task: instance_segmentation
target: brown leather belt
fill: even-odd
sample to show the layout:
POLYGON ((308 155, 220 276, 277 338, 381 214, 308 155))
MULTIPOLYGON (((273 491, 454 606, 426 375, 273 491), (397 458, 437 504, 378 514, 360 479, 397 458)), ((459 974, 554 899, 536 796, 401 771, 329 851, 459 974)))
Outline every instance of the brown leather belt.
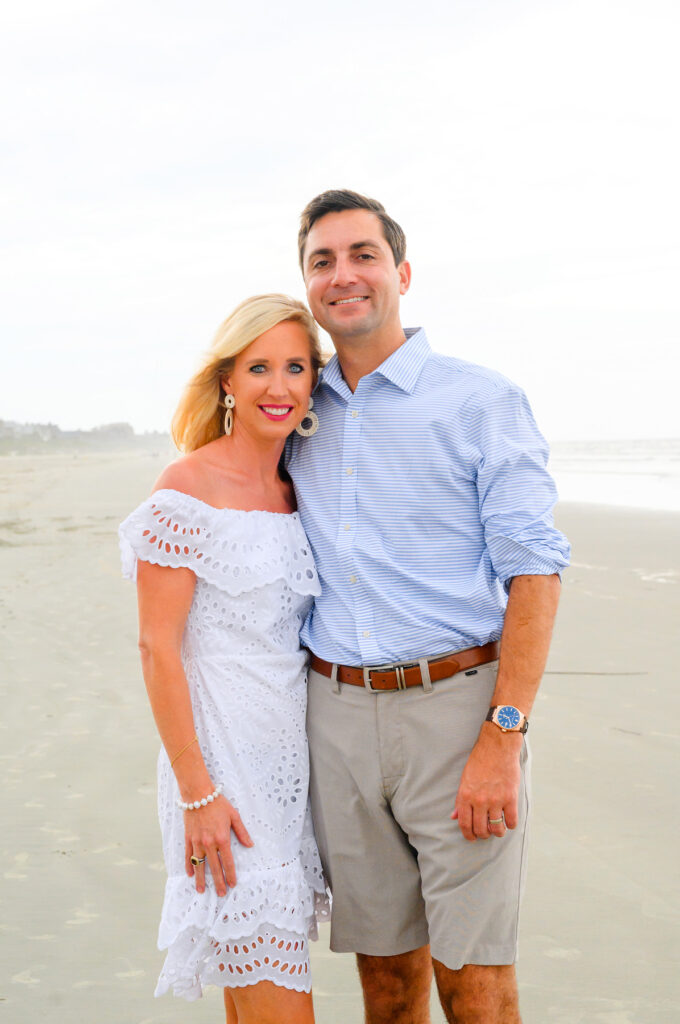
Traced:
MULTIPOLYGON (((366 667, 357 667, 338 665, 336 678, 339 683, 363 686, 372 691, 401 690, 420 685, 423 681, 419 661, 399 665, 366 667)), ((498 659, 501 644, 497 641, 433 659, 427 659, 430 679, 432 683, 455 674, 498 659)), ((333 665, 327 662, 310 652, 310 668, 329 678, 333 678, 333 665)))

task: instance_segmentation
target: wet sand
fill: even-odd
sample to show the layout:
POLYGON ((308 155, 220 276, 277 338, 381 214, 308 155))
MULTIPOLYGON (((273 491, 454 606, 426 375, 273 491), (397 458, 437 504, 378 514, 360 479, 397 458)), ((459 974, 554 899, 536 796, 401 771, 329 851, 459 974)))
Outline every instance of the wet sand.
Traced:
MULTIPOLYGON (((4 874, 0 900, 0 1016, 14 1024, 81 1022, 96 1024, 167 1024, 223 1020, 219 991, 194 1004, 152 995, 162 956, 154 946, 164 878, 155 808, 155 762, 158 744, 137 661, 135 590, 119 578, 117 523, 147 494, 168 452, 0 457, 1 683, 0 761, 3 780, 1 856, 4 874)), ((552 654, 529 731, 534 755, 534 809, 528 883, 521 928, 520 986, 524 1024, 669 1024, 679 1019, 678 950, 678 670, 680 655, 680 514, 567 504, 558 510, 558 522, 573 540, 575 565, 567 574, 552 654)), ((329 953, 326 930, 312 951, 318 1024, 362 1021, 361 1000, 352 957, 329 953)), ((433 1022, 444 1021, 433 998, 433 1022)))

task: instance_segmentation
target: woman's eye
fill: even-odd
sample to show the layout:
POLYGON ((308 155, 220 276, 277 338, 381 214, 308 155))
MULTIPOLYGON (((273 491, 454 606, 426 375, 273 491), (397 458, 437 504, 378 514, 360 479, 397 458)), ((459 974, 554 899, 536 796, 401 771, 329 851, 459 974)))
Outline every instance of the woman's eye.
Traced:
POLYGON ((304 372, 304 368, 302 364, 296 363, 290 363, 289 370, 293 373, 298 374, 304 372))
POLYGON ((257 364, 250 367, 250 372, 258 374, 265 371, 266 367, 262 364, 257 364))

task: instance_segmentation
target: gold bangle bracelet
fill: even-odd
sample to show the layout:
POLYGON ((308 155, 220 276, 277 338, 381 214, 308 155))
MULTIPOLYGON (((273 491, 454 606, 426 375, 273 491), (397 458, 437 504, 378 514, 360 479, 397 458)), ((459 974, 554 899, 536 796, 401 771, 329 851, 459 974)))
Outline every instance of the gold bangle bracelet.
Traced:
POLYGON ((181 749, 170 762, 171 768, 177 760, 194 742, 198 742, 198 738, 197 735, 194 735, 193 739, 183 747, 181 749))

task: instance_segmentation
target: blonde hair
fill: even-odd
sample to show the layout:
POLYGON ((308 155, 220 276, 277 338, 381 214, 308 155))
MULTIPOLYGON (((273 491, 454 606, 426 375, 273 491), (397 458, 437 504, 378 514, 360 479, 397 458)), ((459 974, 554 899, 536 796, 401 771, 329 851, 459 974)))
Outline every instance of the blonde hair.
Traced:
POLYGON ((314 385, 318 377, 318 372, 324 361, 321 350, 316 323, 304 303, 283 294, 265 294, 251 297, 240 303, 218 328, 211 345, 198 370, 186 385, 172 420, 171 431, 175 445, 183 453, 191 452, 224 434, 224 409, 221 379, 233 369, 235 358, 263 333, 282 322, 291 321, 300 323, 306 331, 309 339, 314 385))

